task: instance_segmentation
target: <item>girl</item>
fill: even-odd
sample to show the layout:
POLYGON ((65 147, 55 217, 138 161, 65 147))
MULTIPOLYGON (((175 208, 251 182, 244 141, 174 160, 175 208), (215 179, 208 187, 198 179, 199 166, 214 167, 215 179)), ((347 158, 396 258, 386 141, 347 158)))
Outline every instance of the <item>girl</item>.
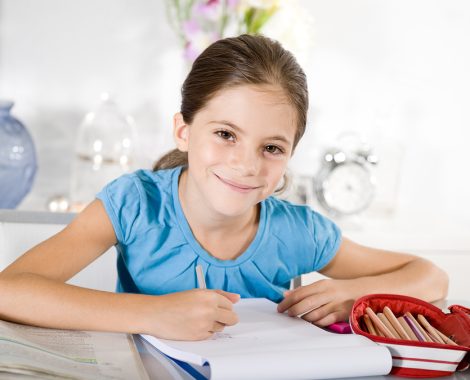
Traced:
POLYGON ((203 339, 238 321, 231 305, 241 297, 264 297, 279 302, 278 310, 322 326, 347 318, 354 300, 367 293, 385 292, 407 294, 430 301, 446 297, 447 275, 429 262, 415 256, 364 247, 344 238, 334 223, 306 206, 295 205, 272 197, 282 180, 290 158, 305 129, 308 100, 306 77, 292 55, 278 43, 262 36, 243 35, 218 41, 205 50, 195 62, 183 85, 181 111, 174 116, 174 136, 177 148, 160 159, 153 171, 143 170, 120 177, 106 186, 92 203, 61 232, 33 248, 4 270, 0 276, 0 318, 33 325, 58 328, 114 331, 151 334, 160 338, 194 340, 203 339), (113 245, 117 248, 118 285, 116 294, 72 286, 64 283, 113 245), (287 292, 291 278, 316 270, 330 278, 287 292), (199 264, 203 265, 209 290, 196 289, 195 267, 199 264))

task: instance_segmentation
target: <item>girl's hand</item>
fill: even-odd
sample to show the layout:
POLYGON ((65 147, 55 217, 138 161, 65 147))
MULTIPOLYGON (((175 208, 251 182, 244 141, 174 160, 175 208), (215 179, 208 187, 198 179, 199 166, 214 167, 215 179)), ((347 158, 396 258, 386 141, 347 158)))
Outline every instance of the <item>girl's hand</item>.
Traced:
POLYGON ((151 303, 151 312, 147 314, 150 318, 150 328, 147 333, 160 338, 176 340, 202 340, 210 337, 216 332, 220 332, 227 326, 235 325, 238 321, 238 318, 232 307, 233 303, 237 303, 240 297, 238 294, 226 292, 221 290, 194 289, 187 291, 179 292, 151 298, 158 302, 157 305, 151 303))
POLYGON ((323 327, 339 321, 346 321, 348 318, 357 294, 356 289, 359 280, 333 280, 327 279, 318 281, 309 285, 303 286, 291 291, 286 291, 284 300, 278 306, 278 312, 282 313, 287 311, 290 316, 300 316, 304 319, 317 325, 323 327))

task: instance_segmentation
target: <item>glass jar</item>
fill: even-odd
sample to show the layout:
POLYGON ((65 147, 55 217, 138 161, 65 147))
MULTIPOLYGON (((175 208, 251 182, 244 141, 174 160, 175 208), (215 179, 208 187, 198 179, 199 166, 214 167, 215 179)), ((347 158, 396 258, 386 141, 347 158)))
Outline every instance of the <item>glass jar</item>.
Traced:
POLYGON ((25 127, 19 120, 12 116, 10 112, 14 104, 12 101, 0 101, 0 208, 6 208, 11 209, 16 208, 26 195, 31 190, 37 169, 37 164, 36 153, 34 143, 30 135, 25 127))
POLYGON ((79 128, 71 176, 70 191, 70 210, 79 211, 95 198, 96 194, 109 182, 123 174, 130 171, 133 167, 136 137, 135 127, 132 118, 124 114, 106 92, 101 98, 101 103, 96 110, 87 114, 79 128))

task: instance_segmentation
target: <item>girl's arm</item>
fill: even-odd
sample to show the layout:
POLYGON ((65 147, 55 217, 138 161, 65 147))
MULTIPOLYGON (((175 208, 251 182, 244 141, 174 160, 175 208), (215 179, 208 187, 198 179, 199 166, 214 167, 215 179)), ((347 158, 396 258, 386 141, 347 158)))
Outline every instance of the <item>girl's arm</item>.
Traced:
POLYGON ((237 322, 237 318, 232 309, 232 303, 238 299, 236 295, 220 291, 194 290, 162 296, 156 296, 137 294, 120 294, 88 289, 66 284, 64 283, 96 259, 116 243, 115 232, 100 200, 95 200, 66 227, 62 231, 31 249, 0 273, 0 318, 22 323, 53 328, 94 330, 149 334, 164 338, 177 339, 204 339, 213 333, 237 322))
POLYGON ((319 272, 333 279, 321 280, 285 293, 285 298, 278 306, 278 312, 288 311, 289 315, 295 316, 305 314, 301 317, 323 327, 337 321, 348 319, 354 300, 365 294, 378 293, 389 293, 409 295, 431 302, 443 298, 447 295, 448 281, 447 274, 429 261, 409 254, 398 253, 366 247, 353 242, 347 238, 343 238, 340 248, 331 262, 319 272))

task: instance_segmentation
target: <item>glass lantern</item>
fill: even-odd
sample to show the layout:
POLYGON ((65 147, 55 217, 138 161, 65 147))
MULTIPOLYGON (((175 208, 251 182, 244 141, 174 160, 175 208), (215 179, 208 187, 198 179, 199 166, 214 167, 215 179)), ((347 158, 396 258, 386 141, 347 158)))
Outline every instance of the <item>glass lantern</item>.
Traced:
POLYGON ((134 162, 136 135, 135 125, 131 117, 124 114, 119 108, 116 103, 106 92, 101 97, 101 103, 95 111, 86 114, 79 128, 71 176, 70 189, 70 211, 80 211, 95 198, 96 194, 109 182, 123 174, 132 170, 134 162))

